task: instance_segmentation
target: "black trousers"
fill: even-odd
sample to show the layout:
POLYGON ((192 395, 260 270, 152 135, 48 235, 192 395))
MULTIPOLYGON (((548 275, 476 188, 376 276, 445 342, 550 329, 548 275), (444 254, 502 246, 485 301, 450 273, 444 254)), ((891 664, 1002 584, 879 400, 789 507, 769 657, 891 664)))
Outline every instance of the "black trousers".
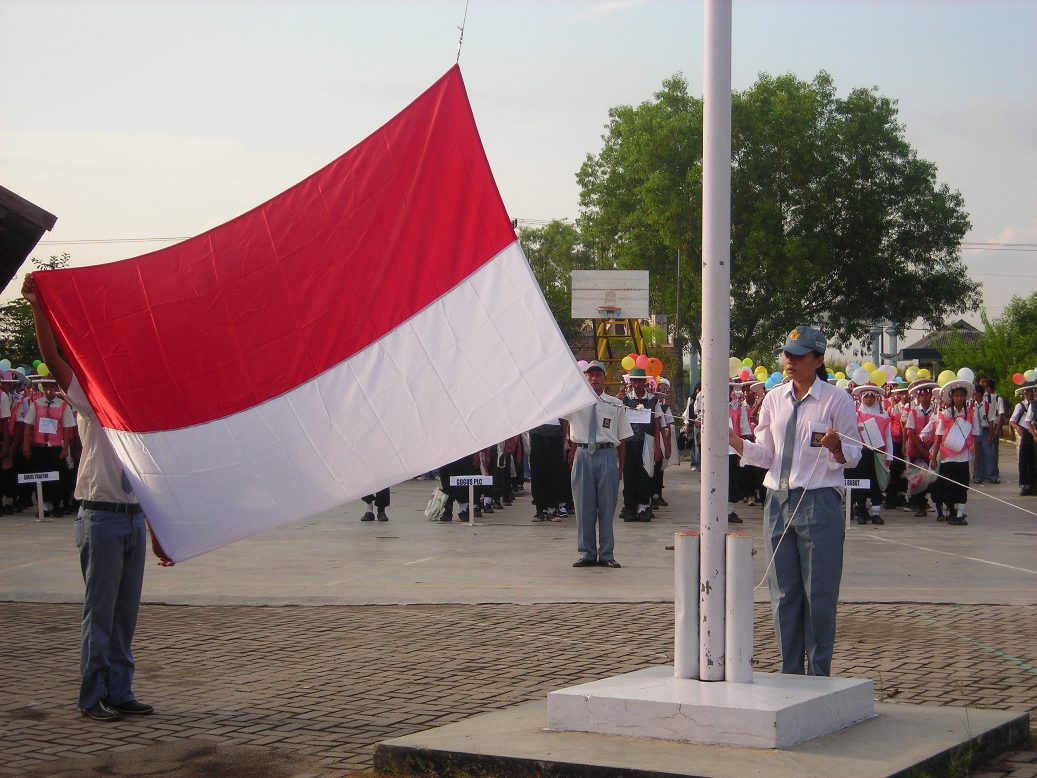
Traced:
POLYGON ((728 460, 729 490, 728 501, 731 503, 737 503, 745 496, 743 470, 739 463, 739 458, 737 454, 728 454, 728 460))
POLYGON ((642 461, 643 440, 635 437, 624 441, 625 451, 624 471, 623 476, 623 501, 626 508, 636 511, 639 505, 649 505, 652 493, 652 477, 645 471, 642 461))
POLYGON ((472 455, 467 455, 459 459, 440 467, 439 474, 442 489, 450 498, 447 504, 447 509, 452 511, 452 506, 455 501, 460 504, 468 503, 468 487, 450 486, 450 476, 477 475, 476 467, 472 464, 472 455))
POLYGON ((384 509, 390 505, 390 488, 387 487, 374 494, 367 495, 362 498, 364 502, 373 502, 377 508, 384 509))
MULTIPOLYGON (((61 447, 57 446, 34 446, 32 449, 29 472, 43 472, 56 471, 60 472, 64 464, 60 459, 61 447)), ((44 500, 50 503, 52 507, 56 506, 60 497, 60 483, 56 481, 43 482, 43 490, 44 500)))
POLYGON ((886 493, 885 503, 887 507, 895 507, 901 494, 906 488, 906 483, 904 482, 905 464, 899 460, 904 458, 903 445, 895 441, 893 443, 893 451, 894 459, 890 466, 890 478, 886 493))
POLYGON ((942 462, 939 467, 938 471, 941 476, 931 489, 936 502, 947 506, 949 513, 954 504, 964 504, 967 500, 969 477, 969 462, 942 462))
POLYGON ((869 489, 853 489, 851 501, 853 505, 866 505, 869 500, 872 506, 882 505, 883 495, 878 483, 876 453, 866 448, 862 452, 860 461, 857 465, 845 471, 845 479, 866 479, 870 481, 869 489))
POLYGON ((553 436, 530 433, 530 460, 532 503, 538 508, 544 509, 566 503, 569 499, 568 491, 564 486, 570 482, 569 472, 563 453, 563 440, 561 435, 553 436))
POLYGON ((1024 432, 1019 441, 1018 457, 1019 479, 1020 486, 1034 487, 1035 483, 1035 445, 1033 437, 1029 433, 1024 432))

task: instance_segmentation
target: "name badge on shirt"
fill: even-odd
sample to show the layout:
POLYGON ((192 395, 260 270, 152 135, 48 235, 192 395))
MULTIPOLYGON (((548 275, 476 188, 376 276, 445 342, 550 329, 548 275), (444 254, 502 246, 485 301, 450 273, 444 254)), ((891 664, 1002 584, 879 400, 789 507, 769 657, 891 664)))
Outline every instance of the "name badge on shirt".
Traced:
POLYGON ((49 434, 53 435, 58 433, 58 424, 56 419, 45 417, 39 419, 39 429, 42 434, 49 434))
POLYGON ((822 447, 822 439, 827 432, 827 428, 826 425, 815 423, 810 423, 810 447, 822 447))
POLYGON ((627 412, 628 421, 632 424, 650 424, 652 421, 652 413, 650 410, 640 409, 628 409, 627 412))

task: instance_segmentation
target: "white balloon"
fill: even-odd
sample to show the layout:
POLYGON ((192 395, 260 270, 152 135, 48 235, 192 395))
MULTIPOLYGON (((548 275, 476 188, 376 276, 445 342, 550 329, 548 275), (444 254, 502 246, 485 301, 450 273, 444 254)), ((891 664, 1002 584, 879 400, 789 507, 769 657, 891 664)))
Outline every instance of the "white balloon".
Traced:
POLYGON ((853 373, 851 377, 854 383, 861 385, 869 383, 870 379, 870 374, 865 368, 858 368, 853 373))
POLYGON ((961 367, 957 372, 957 378, 960 380, 970 382, 974 382, 975 376, 973 370, 967 367, 961 367))

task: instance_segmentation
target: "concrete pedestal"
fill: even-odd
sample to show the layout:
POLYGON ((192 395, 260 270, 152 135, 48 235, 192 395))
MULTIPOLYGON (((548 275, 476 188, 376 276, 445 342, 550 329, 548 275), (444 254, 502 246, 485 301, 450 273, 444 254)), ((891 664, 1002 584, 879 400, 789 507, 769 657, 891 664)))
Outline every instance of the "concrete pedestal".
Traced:
POLYGON ((824 735, 874 716, 873 685, 870 680, 754 673, 752 683, 711 682, 674 678, 672 666, 660 666, 549 693, 547 700, 548 729, 671 740, 682 742, 761 748, 783 748, 824 735))

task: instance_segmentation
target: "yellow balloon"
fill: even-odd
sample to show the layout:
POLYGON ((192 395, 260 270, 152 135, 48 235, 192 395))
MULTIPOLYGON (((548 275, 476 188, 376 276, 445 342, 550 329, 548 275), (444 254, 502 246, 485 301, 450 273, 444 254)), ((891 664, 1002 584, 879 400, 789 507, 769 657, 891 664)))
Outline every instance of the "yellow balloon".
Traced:
POLYGON ((742 360, 742 366, 744 367, 751 368, 753 364, 753 360, 749 357, 747 357, 742 360))
POLYGON ((743 366, 741 360, 735 357, 729 357, 729 378, 734 378, 738 376, 743 366))
POLYGON ((870 381, 877 386, 883 386, 887 382, 887 378, 885 372, 878 369, 876 369, 870 372, 870 381))
POLYGON ((862 368, 870 373, 876 369, 876 365, 873 362, 869 361, 862 364, 861 367, 862 368))
POLYGON ((904 377, 908 382, 912 382, 918 377, 919 369, 917 366, 912 365, 905 369, 904 377))
POLYGON ((632 369, 636 366, 635 360, 628 356, 626 356, 621 360, 621 364, 624 370, 628 371, 632 369))
POLYGON ((942 387, 951 381, 956 380, 957 377, 955 372, 949 369, 941 372, 937 379, 937 383, 942 387))
POLYGON ((841 380, 846 378, 845 372, 839 371, 835 373, 836 380, 837 379, 841 380))
POLYGON ((925 379, 931 379, 931 373, 927 368, 922 368, 917 371, 916 378, 925 379))
POLYGON ((42 363, 37 367, 37 374, 43 377, 46 377, 50 375, 50 371, 46 364, 42 363))

